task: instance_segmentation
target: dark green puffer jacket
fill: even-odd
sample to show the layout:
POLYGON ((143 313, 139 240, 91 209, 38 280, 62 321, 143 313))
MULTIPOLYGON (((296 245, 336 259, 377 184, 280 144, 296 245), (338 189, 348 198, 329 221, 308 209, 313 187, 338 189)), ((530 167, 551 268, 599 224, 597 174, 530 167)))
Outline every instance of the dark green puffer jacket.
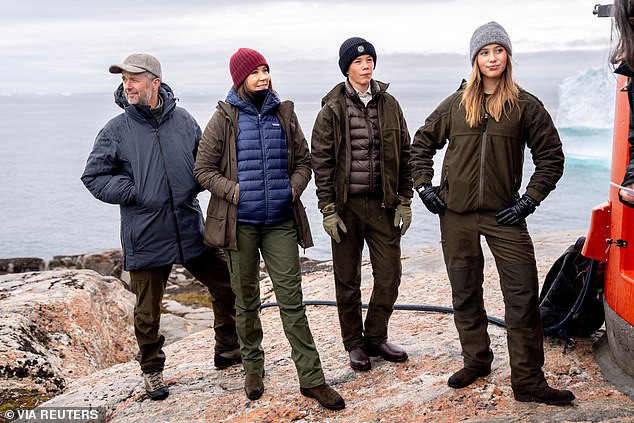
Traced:
MULTIPOLYGON (((311 139, 311 155, 318 200, 318 206, 321 210, 330 203, 335 203, 338 210, 343 210, 349 194, 351 168, 353 162, 351 149, 350 128, 345 99, 346 93, 344 81, 335 86, 322 100, 322 107, 316 118, 311 139)), ((409 166, 410 150, 410 138, 405 120, 399 103, 393 96, 386 92, 388 85, 377 80, 379 91, 372 100, 377 102, 380 142, 380 152, 381 186, 383 193, 383 203, 386 208, 393 209, 399 204, 398 195, 408 199, 412 197, 412 180, 409 166)))

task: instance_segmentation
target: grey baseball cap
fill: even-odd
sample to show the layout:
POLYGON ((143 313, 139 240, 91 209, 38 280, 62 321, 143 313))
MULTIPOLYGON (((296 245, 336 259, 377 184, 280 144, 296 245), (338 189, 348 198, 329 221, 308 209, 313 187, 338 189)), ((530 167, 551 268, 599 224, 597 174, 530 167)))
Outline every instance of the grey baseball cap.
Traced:
POLYGON ((143 53, 135 53, 130 55, 124 60, 122 64, 114 64, 109 67, 109 72, 115 74, 121 73, 125 71, 133 73, 140 73, 148 71, 162 79, 162 72, 160 62, 154 56, 143 53))

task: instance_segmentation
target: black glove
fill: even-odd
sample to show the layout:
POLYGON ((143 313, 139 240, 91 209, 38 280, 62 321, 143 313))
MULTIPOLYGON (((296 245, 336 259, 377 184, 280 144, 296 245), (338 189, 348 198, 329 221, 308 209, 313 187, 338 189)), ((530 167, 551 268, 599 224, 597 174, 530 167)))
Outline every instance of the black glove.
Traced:
POLYGON ((444 215, 446 205, 439 195, 440 186, 435 186, 435 187, 430 184, 425 184, 416 189, 422 201, 426 207, 431 213, 440 215, 444 215))
POLYGON ((522 221, 529 215, 533 213, 538 205, 539 204, 525 193, 516 203, 516 204, 503 210, 496 214, 496 220, 498 224, 509 225, 515 225, 522 221))

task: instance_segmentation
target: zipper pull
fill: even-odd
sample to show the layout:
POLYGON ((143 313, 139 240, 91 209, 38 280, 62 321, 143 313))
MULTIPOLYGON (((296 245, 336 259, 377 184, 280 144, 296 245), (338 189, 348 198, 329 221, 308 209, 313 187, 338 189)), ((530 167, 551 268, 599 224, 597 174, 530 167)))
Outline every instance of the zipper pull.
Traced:
POLYGON ((488 121, 489 116, 487 112, 486 111, 483 120, 483 132, 485 132, 487 127, 488 121))

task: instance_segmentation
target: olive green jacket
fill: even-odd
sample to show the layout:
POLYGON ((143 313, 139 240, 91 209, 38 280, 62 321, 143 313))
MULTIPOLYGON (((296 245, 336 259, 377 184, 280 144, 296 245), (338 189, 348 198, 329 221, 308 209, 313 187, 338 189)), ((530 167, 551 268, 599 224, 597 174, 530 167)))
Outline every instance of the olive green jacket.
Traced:
POLYGON ((431 184, 434 173, 433 158, 437 150, 441 149, 449 142, 445 153, 440 180, 440 196, 446 204, 448 209, 457 213, 464 213, 482 210, 502 210, 514 204, 518 198, 522 181, 525 147, 529 148, 535 168, 526 187, 526 194, 539 203, 553 190, 563 173, 564 165, 564 156, 559 135, 550 116, 538 98, 520 88, 518 107, 504 113, 498 123, 491 116, 475 128, 470 128, 466 122, 465 107, 460 105, 464 87, 464 83, 461 88, 442 102, 430 115, 416 133, 412 145, 411 164, 415 187, 425 184, 431 184))
MULTIPOLYGON (((350 173, 352 164, 349 123, 345 99, 345 81, 336 85, 322 100, 322 107, 317 116, 313 129, 311 141, 311 157, 315 180, 319 208, 323 209, 327 204, 335 203, 338 210, 342 210, 347 201, 350 173)), ((410 149, 410 138, 402 110, 397 100, 386 92, 388 84, 377 81, 378 89, 371 101, 377 101, 380 141, 380 160, 383 196, 383 203, 386 208, 393 209, 399 204, 398 195, 408 199, 412 198, 412 179, 409 165, 410 149)))

